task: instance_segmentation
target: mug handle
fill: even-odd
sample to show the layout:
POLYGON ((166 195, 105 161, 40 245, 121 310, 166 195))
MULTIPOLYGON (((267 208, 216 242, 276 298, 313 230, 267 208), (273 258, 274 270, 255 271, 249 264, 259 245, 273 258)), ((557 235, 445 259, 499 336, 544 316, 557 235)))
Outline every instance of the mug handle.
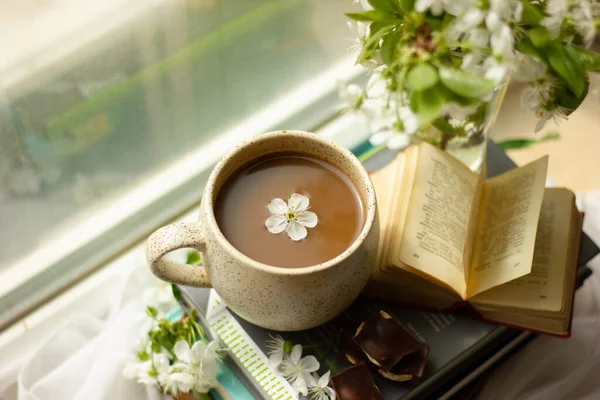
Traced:
POLYGON ((148 238, 146 248, 146 257, 151 270, 157 277, 163 280, 183 285, 197 287, 210 288, 211 284, 206 273, 205 267, 207 263, 206 257, 204 257, 206 249, 203 230, 198 222, 181 222, 165 226, 157 230, 148 238), (195 249, 202 253, 202 266, 191 265, 163 259, 163 256, 172 251, 186 247, 195 249))

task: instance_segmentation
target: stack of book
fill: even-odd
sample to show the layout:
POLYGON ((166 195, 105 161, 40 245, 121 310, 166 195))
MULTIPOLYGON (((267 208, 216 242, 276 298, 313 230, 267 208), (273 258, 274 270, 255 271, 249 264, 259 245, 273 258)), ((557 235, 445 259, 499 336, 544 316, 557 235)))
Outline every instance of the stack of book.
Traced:
POLYGON ((572 193, 563 189, 543 189, 547 161, 543 159, 522 168, 508 171, 515 166, 497 146, 488 144, 486 175, 498 177, 484 180, 436 149, 428 146, 417 146, 400 156, 384 150, 364 162, 371 172, 377 189, 383 244, 377 264, 373 266, 373 280, 362 297, 336 320, 314 329, 298 332, 274 332, 253 325, 231 312, 214 290, 182 287, 186 305, 196 307, 208 332, 230 349, 229 365, 256 398, 285 400, 296 398, 290 385, 269 366, 266 344, 271 335, 279 334, 285 339, 304 346, 307 352, 317 357, 321 366, 320 375, 329 369, 334 375, 352 365, 339 352, 339 327, 348 322, 365 321, 383 311, 418 340, 430 346, 429 358, 422 379, 418 382, 394 382, 374 373, 374 379, 384 399, 443 398, 457 393, 470 382, 529 341, 535 334, 475 318, 468 308, 475 310, 486 319, 561 336, 568 335, 572 311, 572 297, 575 286, 581 285, 590 272, 584 265, 600 251, 581 231, 581 217, 574 207, 572 193), (470 307, 459 307, 450 313, 436 310, 469 303, 470 307), (459 219, 468 214, 468 222, 460 226, 459 219), (400 187, 405 189, 396 194, 391 193, 400 187))

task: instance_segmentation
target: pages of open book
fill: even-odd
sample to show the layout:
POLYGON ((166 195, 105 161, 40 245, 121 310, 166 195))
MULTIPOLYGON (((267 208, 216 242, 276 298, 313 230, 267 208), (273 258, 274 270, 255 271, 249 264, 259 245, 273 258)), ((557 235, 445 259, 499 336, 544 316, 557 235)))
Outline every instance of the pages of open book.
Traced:
POLYGON ((530 273, 531 269, 537 228, 544 192, 548 161, 547 155, 523 167, 515 169, 484 182, 478 216, 473 253, 468 284, 468 298, 472 296, 530 273))
POLYGON ((415 269, 449 285, 463 299, 467 291, 463 256, 470 217, 479 176, 448 154, 426 143, 418 145, 418 158, 412 190, 405 221, 400 221, 404 228, 399 247, 394 254, 393 262, 400 262, 410 265, 415 269))
POLYGON ((575 197, 571 191, 561 188, 548 188, 545 192, 538 225, 531 273, 524 276, 490 289, 475 296, 470 301, 477 307, 493 306, 497 307, 527 309, 553 313, 560 312, 563 308, 567 290, 571 289, 567 279, 567 270, 575 267, 569 258, 569 252, 577 246, 572 246, 572 234, 578 230, 577 221, 573 221, 574 215, 571 211, 574 207, 575 197))

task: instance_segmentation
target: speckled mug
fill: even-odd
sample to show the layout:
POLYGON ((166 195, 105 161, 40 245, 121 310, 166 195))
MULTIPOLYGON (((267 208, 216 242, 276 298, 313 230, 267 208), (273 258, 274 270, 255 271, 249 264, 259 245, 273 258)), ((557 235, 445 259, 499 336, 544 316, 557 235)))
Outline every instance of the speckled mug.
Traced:
POLYGON ((352 153, 330 141, 314 134, 296 131, 277 131, 258 136, 236 147, 219 162, 209 177, 201 203, 199 221, 195 223, 177 223, 163 227, 151 235, 147 243, 147 259, 153 273, 161 279, 179 284, 198 287, 213 287, 233 311, 250 322, 265 328, 282 331, 293 331, 311 328, 327 322, 347 308, 358 296, 368 281, 371 267, 375 261, 379 231, 378 227, 375 192, 367 172, 359 161, 352 153), (244 255, 230 244, 219 229, 214 214, 214 204, 219 190, 229 177, 247 162, 265 155, 287 151, 299 151, 327 161, 339 167, 355 184, 365 205, 366 215, 364 226, 357 238, 347 250, 329 261, 313 266, 292 269, 272 266, 258 262, 244 255), (203 266, 191 266, 163 259, 164 254, 179 248, 194 248, 202 253, 203 266))

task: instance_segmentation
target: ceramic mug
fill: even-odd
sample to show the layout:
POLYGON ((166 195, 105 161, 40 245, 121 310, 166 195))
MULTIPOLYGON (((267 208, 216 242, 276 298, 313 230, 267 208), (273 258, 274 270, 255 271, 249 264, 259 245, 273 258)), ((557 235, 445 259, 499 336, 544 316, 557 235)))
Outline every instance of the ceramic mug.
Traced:
POLYGON ((349 151, 328 140, 311 133, 295 131, 277 131, 258 136, 236 147, 220 161, 212 172, 206 185, 200 207, 199 221, 192 223, 177 223, 160 228, 149 237, 147 244, 147 259, 153 273, 161 279, 183 285, 198 287, 213 287, 231 309, 246 320, 265 328, 282 331, 291 331, 307 329, 323 324, 342 312, 357 298, 369 279, 371 267, 375 261, 379 234, 375 192, 367 172, 359 160, 349 151), (290 151, 301 152, 332 163, 342 170, 354 183, 362 198, 366 213, 363 229, 348 249, 333 259, 317 265, 298 268, 284 268, 267 265, 256 261, 243 254, 229 243, 218 227, 214 213, 215 203, 219 190, 230 176, 251 160, 269 154, 290 151), (179 248, 195 248, 202 254, 202 266, 194 266, 163 259, 164 254, 179 248))

